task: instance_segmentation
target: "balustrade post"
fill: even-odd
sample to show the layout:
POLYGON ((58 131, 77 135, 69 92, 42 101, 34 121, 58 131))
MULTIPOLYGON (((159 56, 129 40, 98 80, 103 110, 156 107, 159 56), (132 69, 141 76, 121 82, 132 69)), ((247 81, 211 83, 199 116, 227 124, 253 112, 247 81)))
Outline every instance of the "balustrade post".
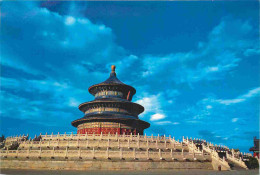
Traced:
POLYGON ((122 147, 121 149, 120 147, 120 159, 123 159, 122 147))
POLYGON ((39 159, 41 156, 42 152, 42 148, 40 148, 39 155, 39 159))
POLYGON ((134 147, 133 152, 134 160, 136 160, 136 151, 134 147))
POLYGON ((147 144, 147 148, 149 149, 149 142, 150 141, 146 140, 147 144))
POLYGON ((131 131, 130 138, 132 142, 133 139, 133 135, 131 131))
POLYGON ((103 136, 102 131, 100 135, 100 140, 102 140, 103 136))
POLYGON ((107 148, 106 153, 107 159, 109 159, 109 148, 107 148))
POLYGON ((164 133, 164 140, 166 140, 166 135, 164 133))
POLYGON ((110 138, 110 131, 108 134, 108 141, 110 138))
POLYGON ((128 150, 130 147, 130 139, 128 137, 128 150))
POLYGON ((116 140, 118 140, 118 133, 116 131, 116 140))
POLYGON ((147 148, 147 160, 149 160, 150 159, 149 154, 149 148, 147 148))
POLYGON ((173 150, 171 148, 171 157, 173 161, 174 159, 173 154, 173 150))
POLYGON ((156 149, 160 149, 158 147, 158 140, 156 140, 156 149))
POLYGON ((54 157, 55 151, 55 147, 53 147, 52 154, 53 159, 54 157))
POLYGON ((161 161, 162 159, 161 148, 160 150, 159 148, 159 157, 161 161))
POLYGON ((196 161, 194 149, 193 150, 193 153, 192 153, 194 161, 195 159, 196 161))
POLYGON ((89 140, 87 139, 86 146, 88 149, 89 145, 89 140))
POLYGON ((147 139, 146 133, 145 132, 145 136, 144 137, 146 141, 147 139))
POLYGON ((123 132, 123 141, 125 138, 125 132, 123 132))
POLYGON ((80 159, 81 157, 81 148, 78 149, 78 155, 80 159))
POLYGON ((29 158, 30 151, 30 147, 27 151, 27 158, 29 158))
POLYGON ((65 154, 65 158, 67 158, 68 154, 68 147, 66 147, 65 154))
POLYGON ((165 149, 167 149, 167 141, 165 139, 165 149))
POLYGON ((140 147, 140 140, 138 138, 137 145, 138 150, 140 147))

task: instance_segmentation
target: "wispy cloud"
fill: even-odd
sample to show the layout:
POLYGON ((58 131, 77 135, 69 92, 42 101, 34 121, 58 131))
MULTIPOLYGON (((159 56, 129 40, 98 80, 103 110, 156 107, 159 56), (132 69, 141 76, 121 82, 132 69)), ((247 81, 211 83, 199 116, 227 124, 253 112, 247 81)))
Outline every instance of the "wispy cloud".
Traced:
POLYGON ((248 99, 260 94, 260 87, 256 87, 258 88, 255 88, 251 90, 250 89, 247 93, 237 97, 233 99, 220 99, 216 100, 218 103, 226 105, 230 105, 243 102, 247 100, 248 99))
POLYGON ((173 125, 179 125, 180 123, 179 122, 165 121, 158 121, 160 122, 155 122, 156 125, 170 125, 168 124, 173 125))

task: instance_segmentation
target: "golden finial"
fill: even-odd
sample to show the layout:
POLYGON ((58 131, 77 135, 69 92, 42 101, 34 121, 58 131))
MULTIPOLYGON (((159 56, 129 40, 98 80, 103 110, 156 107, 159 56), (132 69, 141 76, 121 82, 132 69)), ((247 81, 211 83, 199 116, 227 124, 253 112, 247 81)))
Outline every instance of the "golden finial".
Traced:
POLYGON ((115 72, 116 67, 117 66, 113 65, 111 67, 112 72, 115 72))

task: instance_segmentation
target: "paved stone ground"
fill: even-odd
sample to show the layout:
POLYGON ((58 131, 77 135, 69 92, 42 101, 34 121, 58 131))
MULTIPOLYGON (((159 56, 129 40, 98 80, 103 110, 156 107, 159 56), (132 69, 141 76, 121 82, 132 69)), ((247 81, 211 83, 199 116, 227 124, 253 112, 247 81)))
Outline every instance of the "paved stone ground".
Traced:
POLYGON ((223 175, 259 175, 259 169, 255 170, 251 170, 231 171, 220 171, 200 170, 158 170, 138 171, 131 171, 127 170, 123 171, 70 171, 50 170, 15 170, 7 169, 5 170, 1 170, 1 174, 14 175, 177 175, 223 175))

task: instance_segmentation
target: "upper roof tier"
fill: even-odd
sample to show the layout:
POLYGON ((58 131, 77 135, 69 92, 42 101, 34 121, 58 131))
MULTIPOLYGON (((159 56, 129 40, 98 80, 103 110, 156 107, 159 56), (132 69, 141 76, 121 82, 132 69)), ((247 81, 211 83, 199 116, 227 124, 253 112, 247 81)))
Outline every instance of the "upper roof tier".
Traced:
POLYGON ((113 64, 111 67, 111 71, 110 76, 107 80, 101 83, 90 86, 89 89, 88 89, 91 94, 95 96, 97 93, 105 90, 110 91, 116 91, 121 92, 123 93, 121 98, 125 98, 132 99, 132 97, 136 92, 135 88, 134 88, 131 86, 125 84, 119 80, 116 76, 115 69, 116 68, 113 64))

